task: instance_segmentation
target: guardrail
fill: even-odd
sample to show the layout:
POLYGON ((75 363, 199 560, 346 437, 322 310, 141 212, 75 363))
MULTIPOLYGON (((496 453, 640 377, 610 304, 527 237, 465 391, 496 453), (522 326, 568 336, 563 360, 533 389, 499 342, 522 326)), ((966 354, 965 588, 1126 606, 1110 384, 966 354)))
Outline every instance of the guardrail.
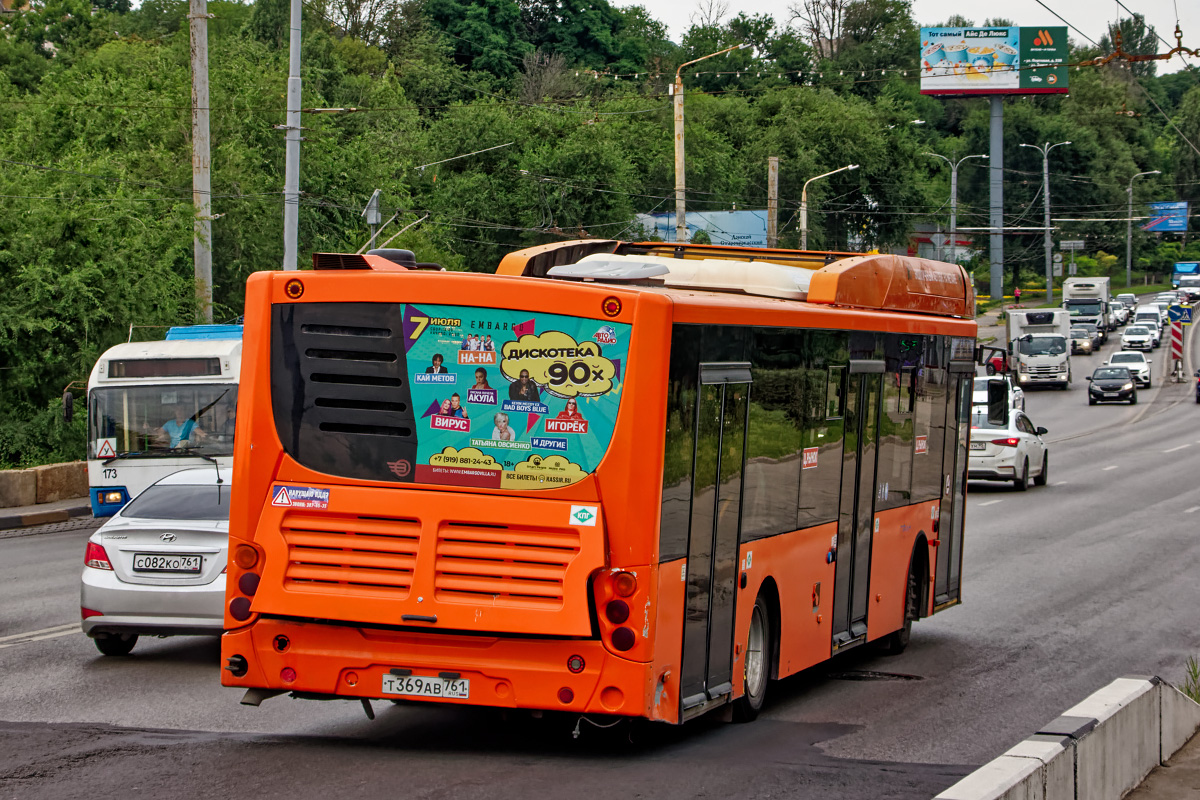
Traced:
POLYGON ((1118 679, 1068 710, 1033 735, 938 795, 934 800, 1118 800, 1142 782, 1152 769, 1167 761, 1200 730, 1200 705, 1157 677, 1132 676, 1118 679))

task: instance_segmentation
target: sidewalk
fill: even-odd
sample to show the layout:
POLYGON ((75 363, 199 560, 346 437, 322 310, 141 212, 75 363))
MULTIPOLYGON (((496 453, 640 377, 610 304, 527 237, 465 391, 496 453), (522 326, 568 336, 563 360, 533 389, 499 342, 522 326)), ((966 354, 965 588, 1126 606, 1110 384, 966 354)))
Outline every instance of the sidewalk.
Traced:
POLYGON ((92 514, 89 497, 79 497, 66 499, 54 502, 18 507, 0 508, 0 531, 66 521, 73 518, 92 514))
POLYGON ((1180 800, 1184 798, 1200 798, 1200 735, 1195 736, 1164 765, 1155 768, 1139 786, 1126 796, 1125 800, 1180 800))

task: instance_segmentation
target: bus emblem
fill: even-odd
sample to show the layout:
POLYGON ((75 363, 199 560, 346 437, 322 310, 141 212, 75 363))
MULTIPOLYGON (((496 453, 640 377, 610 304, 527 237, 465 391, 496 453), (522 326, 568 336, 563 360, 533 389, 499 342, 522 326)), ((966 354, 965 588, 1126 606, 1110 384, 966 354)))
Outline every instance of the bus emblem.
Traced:
POLYGON ((410 474, 411 468, 411 463, 405 459, 402 459, 386 463, 392 473, 401 478, 405 478, 410 474))
POLYGON ((593 506, 572 505, 570 511, 570 524, 581 526, 588 526, 595 527, 598 508, 593 506))

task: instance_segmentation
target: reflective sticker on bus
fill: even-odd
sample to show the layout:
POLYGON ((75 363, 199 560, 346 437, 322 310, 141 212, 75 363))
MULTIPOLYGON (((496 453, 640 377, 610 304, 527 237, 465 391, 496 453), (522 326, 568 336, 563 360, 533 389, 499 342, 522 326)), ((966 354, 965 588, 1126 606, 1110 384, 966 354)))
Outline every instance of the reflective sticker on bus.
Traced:
POLYGON ((95 450, 97 459, 113 458, 117 455, 115 450, 116 442, 116 438, 104 438, 96 440, 95 450))
POLYGON ((288 507, 300 509, 315 509, 322 510, 327 509, 331 490, 314 487, 294 486, 279 486, 274 489, 271 505, 279 507, 288 507))

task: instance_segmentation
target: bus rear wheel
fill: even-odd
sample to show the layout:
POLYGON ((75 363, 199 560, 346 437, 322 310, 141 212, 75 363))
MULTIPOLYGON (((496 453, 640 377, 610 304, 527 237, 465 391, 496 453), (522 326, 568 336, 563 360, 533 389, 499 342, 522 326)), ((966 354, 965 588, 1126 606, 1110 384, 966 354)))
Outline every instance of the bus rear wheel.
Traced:
POLYGON ((734 702, 734 718, 740 722, 748 722, 756 719, 764 704, 770 676, 771 633, 770 612, 766 599, 759 595, 753 608, 743 654, 743 682, 744 694, 734 702))
POLYGON ((912 625, 920 614, 921 576, 916 559, 918 554, 914 553, 907 580, 904 614, 904 623, 901 628, 882 638, 879 643, 879 652, 888 655, 898 655, 904 652, 910 642, 912 625))

